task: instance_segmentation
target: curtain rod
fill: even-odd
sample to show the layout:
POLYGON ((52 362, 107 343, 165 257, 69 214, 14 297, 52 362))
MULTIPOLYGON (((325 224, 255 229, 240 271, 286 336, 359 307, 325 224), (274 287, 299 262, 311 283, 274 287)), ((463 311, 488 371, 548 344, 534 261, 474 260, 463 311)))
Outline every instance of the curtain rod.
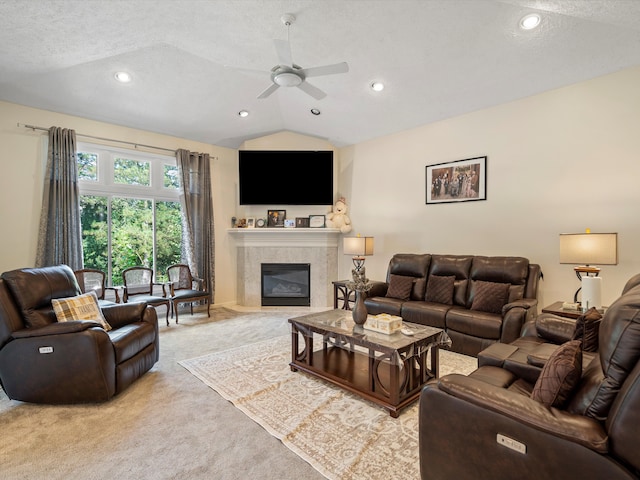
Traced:
MULTIPOLYGON (((171 149, 149 145, 107 138, 89 135, 84 134, 76 133, 77 136, 98 140, 112 142, 134 146, 134 148, 142 147, 165 151, 173 153, 175 156, 176 150, 171 149)), ((49 128, 42 127, 17 123, 18 127, 22 127, 34 130, 49 131, 49 128)))

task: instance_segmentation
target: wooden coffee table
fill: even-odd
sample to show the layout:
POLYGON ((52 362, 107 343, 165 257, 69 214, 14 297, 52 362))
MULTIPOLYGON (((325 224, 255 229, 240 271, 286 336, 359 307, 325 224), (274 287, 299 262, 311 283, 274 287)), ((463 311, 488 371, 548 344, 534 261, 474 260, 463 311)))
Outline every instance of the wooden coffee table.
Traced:
POLYGON ((398 416, 400 410, 418 399, 422 388, 429 379, 438 377, 439 349, 440 345, 450 345, 450 339, 442 329, 404 322, 415 334, 411 337, 398 332, 390 335, 368 331, 354 324, 351 311, 336 309, 330 311, 314 313, 290 319, 292 338, 292 360, 290 364, 292 371, 302 371, 330 382, 386 408, 394 418, 398 416), (429 369, 427 365, 428 351, 431 355, 429 369), (314 340, 319 348, 314 351, 314 340))

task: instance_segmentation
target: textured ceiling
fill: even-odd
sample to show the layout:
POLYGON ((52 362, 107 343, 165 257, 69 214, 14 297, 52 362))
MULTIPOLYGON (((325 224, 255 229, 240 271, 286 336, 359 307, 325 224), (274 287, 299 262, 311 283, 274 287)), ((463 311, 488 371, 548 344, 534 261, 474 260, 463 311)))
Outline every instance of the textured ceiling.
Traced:
POLYGON ((627 68, 640 64, 640 0, 567 0, 545 1, 507 0, 294 0, 128 0, 124 1, 70 0, 0 0, 0 100, 234 148, 245 140, 284 130, 323 138, 337 146, 348 145, 469 112, 627 68), (279 63, 273 39, 287 39, 287 29, 279 19, 286 12, 297 16, 289 32, 293 61, 304 68, 347 61, 350 72, 308 79, 328 96, 318 101, 296 88, 281 88, 265 100, 255 98, 270 84, 270 69, 279 63), (517 27, 521 16, 536 10, 543 15, 540 28, 524 33, 517 27), (113 74, 121 69, 132 73, 134 81, 124 86, 114 81, 113 74), (368 87, 373 80, 383 80, 387 89, 377 94, 368 87), (251 114, 241 119, 237 113, 244 108, 251 114), (321 109, 321 116, 311 115, 310 108, 321 109))

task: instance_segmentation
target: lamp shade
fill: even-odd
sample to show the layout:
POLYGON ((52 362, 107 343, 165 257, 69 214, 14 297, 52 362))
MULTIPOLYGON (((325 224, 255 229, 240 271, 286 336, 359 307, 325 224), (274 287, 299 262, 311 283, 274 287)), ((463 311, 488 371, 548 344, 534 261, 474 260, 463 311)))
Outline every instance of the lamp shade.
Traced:
POLYGON ((368 256, 373 255, 374 245, 374 237, 363 237, 360 236, 356 237, 343 237, 343 252, 345 255, 362 256, 368 256))
POLYGON ((618 263, 617 254, 617 233, 582 233, 578 234, 560 234, 560 264, 587 265, 615 265, 618 263))

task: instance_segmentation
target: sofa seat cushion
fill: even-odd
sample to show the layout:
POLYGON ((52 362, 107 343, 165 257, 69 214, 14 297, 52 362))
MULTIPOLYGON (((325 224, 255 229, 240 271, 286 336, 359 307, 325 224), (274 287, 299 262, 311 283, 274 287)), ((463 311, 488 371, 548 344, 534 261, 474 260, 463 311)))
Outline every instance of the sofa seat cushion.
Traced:
POLYGON ((146 347, 155 342, 156 332, 152 324, 144 322, 135 322, 107 332, 114 346, 116 364, 120 364, 136 355, 146 347))
POLYGON ((501 335, 502 321, 501 315, 479 311, 473 311, 458 307, 453 307, 447 312, 446 321, 447 330, 451 329, 469 335, 486 339, 499 340, 501 335))
POLYGON ((375 315, 383 313, 387 313, 391 315, 401 316, 401 308, 404 301, 399 299, 388 297, 373 297, 365 299, 365 304, 368 314, 375 315))
POLYGON ((401 315, 404 321, 421 324, 444 329, 446 326, 445 321, 447 313, 453 306, 436 303, 420 301, 409 301, 402 304, 401 315))
POLYGON ((478 365, 481 366, 487 365, 491 366, 502 367, 505 361, 518 350, 518 347, 510 344, 499 343, 495 343, 478 354, 478 365))

